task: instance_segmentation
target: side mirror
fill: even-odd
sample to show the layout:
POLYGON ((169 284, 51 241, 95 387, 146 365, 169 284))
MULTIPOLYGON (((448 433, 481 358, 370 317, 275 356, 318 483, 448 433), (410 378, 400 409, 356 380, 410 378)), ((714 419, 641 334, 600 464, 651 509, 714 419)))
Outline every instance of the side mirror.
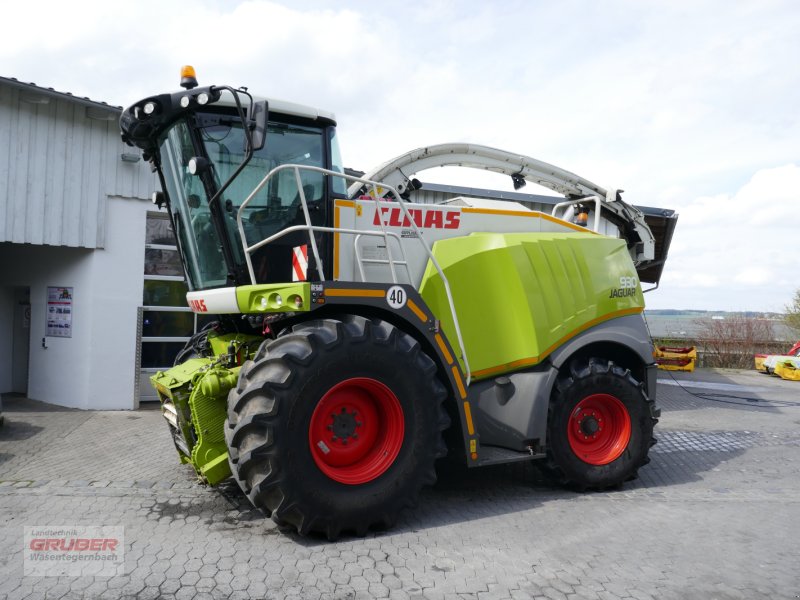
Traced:
POLYGON ((267 101, 258 101, 253 104, 253 111, 249 118, 249 125, 251 129, 251 133, 254 152, 263 148, 266 141, 267 129, 268 106, 267 101))

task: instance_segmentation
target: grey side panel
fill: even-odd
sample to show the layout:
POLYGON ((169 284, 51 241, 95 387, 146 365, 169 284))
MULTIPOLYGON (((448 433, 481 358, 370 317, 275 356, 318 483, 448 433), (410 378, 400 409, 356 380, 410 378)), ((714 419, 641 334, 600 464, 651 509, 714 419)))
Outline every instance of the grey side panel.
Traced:
POLYGON ((568 341, 553 352, 550 356, 550 360, 555 367, 560 369, 568 358, 585 346, 595 343, 608 343, 620 345, 638 355, 644 365, 654 364, 652 342, 642 315, 632 315, 614 319, 600 324, 568 341))
POLYGON ((538 452, 546 446, 548 407, 552 391, 558 377, 559 370, 569 358, 586 346, 598 343, 618 345, 634 355, 644 367, 644 383, 651 398, 655 397, 655 371, 652 346, 648 331, 641 314, 619 318, 600 324, 570 340, 551 354, 548 361, 533 369, 470 384, 468 392, 481 445, 496 446, 512 450, 538 452))
POLYGON ((653 364, 654 365, 648 365, 646 369, 646 389, 648 396, 654 403, 657 399, 656 395, 657 389, 657 365, 653 364))
POLYGON ((473 383, 468 392, 481 445, 497 446, 519 451, 537 451, 545 446, 549 398, 559 372, 551 366, 547 365, 537 369, 499 377, 489 380, 473 383))

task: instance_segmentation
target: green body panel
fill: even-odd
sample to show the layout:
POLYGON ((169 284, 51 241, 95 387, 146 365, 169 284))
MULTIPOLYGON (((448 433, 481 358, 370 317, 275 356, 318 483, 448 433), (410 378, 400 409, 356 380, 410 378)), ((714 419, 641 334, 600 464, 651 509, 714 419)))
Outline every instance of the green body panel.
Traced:
POLYGON ((227 394, 236 383, 240 367, 231 369, 215 366, 208 370, 196 381, 189 402, 195 434, 197 435, 197 441, 192 450, 191 462, 200 475, 212 485, 229 477, 230 472, 227 460, 227 448, 224 438, 224 423, 227 416, 227 394))
POLYGON ((223 430, 227 412, 227 394, 238 380, 239 366, 229 367, 228 349, 233 344, 237 363, 249 358, 263 340, 259 337, 240 334, 218 335, 212 332, 207 336, 215 358, 192 358, 166 371, 158 373, 151 377, 151 382, 158 392, 165 415, 172 414, 171 408, 177 414, 175 422, 169 420, 177 435, 185 442, 186 450, 179 449, 181 462, 190 462, 200 478, 212 485, 220 482, 230 476, 223 430))
POLYGON ((310 310, 310 283, 304 282, 291 283, 264 284, 240 286, 236 288, 236 296, 239 309, 243 314, 293 312, 310 310))
MULTIPOLYGON (((172 406, 177 414, 177 434, 185 440, 193 440, 192 418, 189 402, 192 392, 192 381, 202 377, 203 372, 210 367, 212 360, 205 358, 192 358, 166 371, 157 373, 150 378, 151 383, 158 393, 162 406, 162 412, 165 416, 169 414, 168 405, 172 406)), ((191 456, 183 452, 179 451, 180 458, 182 463, 191 462, 191 456)), ((191 443, 188 450, 191 454, 191 443)))
MULTIPOLYGON (((432 251, 449 282, 472 375, 478 379, 537 364, 564 342, 595 324, 616 317, 641 312, 644 302, 634 266, 623 240, 580 232, 574 233, 517 233, 511 234, 479 233, 435 242, 432 251)), ((438 318, 451 343, 457 345, 455 329, 441 278, 433 265, 429 262, 420 286, 420 295, 438 318)))

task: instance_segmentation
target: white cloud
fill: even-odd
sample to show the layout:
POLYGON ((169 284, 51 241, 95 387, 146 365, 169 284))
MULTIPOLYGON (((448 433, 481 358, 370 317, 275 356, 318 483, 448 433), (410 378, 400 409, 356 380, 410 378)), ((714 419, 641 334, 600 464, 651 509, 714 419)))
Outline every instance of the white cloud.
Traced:
POLYGON ((739 271, 734 277, 735 282, 753 286, 760 286, 774 281, 775 278, 774 269, 767 265, 763 265, 759 267, 750 267, 739 271))
POLYGON ((797 238, 797 208, 800 204, 800 166, 791 164, 757 171, 736 193, 699 197, 681 206, 678 225, 663 280, 662 289, 652 295, 651 307, 668 307, 744 310, 766 310, 781 311, 800 284, 792 257, 797 238), (712 296, 692 294, 699 288, 715 288, 718 293, 712 296))
MULTIPOLYGON (((294 1, 146 0, 122 5, 99 0, 16 2, 4 7, 4 39, 0 49, 0 74, 116 104, 128 104, 145 95, 177 88, 179 66, 194 63, 201 83, 244 85, 261 94, 319 106, 336 112, 347 166, 366 169, 417 146, 453 141, 475 142, 527 154, 570 170, 602 185, 623 187, 630 203, 679 209, 682 213, 662 288, 649 296, 650 302, 703 307, 781 308, 787 290, 798 285, 784 270, 770 266, 783 283, 768 291, 749 284, 764 263, 773 265, 786 249, 797 198, 800 78, 795 59, 800 55, 800 12, 790 0, 711 1, 658 3, 623 0, 546 3, 437 0, 423 3, 303 0, 294 1)), ((474 185, 479 179, 461 176, 451 182, 474 185)))

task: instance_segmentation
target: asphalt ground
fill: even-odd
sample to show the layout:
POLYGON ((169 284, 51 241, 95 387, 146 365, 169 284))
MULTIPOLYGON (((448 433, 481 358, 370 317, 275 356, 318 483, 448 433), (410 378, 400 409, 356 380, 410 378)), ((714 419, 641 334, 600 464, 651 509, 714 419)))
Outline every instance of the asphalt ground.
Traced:
POLYGON ((89 412, 58 408, 20 397, 3 397, 5 424, 0 430, 0 591, 0 598, 339 598, 453 599, 529 598, 570 599, 799 599, 800 587, 800 384, 748 371, 701 370, 694 373, 660 373, 658 403, 663 411, 649 465, 641 469, 639 478, 612 492, 579 494, 553 486, 532 462, 470 470, 451 467, 440 469, 438 485, 424 491, 417 509, 405 512, 393 530, 332 542, 285 533, 251 507, 234 484, 211 489, 195 483, 191 467, 179 464, 159 411, 89 412), (124 527, 124 565, 117 576, 25 576, 24 528, 67 525, 124 527))

